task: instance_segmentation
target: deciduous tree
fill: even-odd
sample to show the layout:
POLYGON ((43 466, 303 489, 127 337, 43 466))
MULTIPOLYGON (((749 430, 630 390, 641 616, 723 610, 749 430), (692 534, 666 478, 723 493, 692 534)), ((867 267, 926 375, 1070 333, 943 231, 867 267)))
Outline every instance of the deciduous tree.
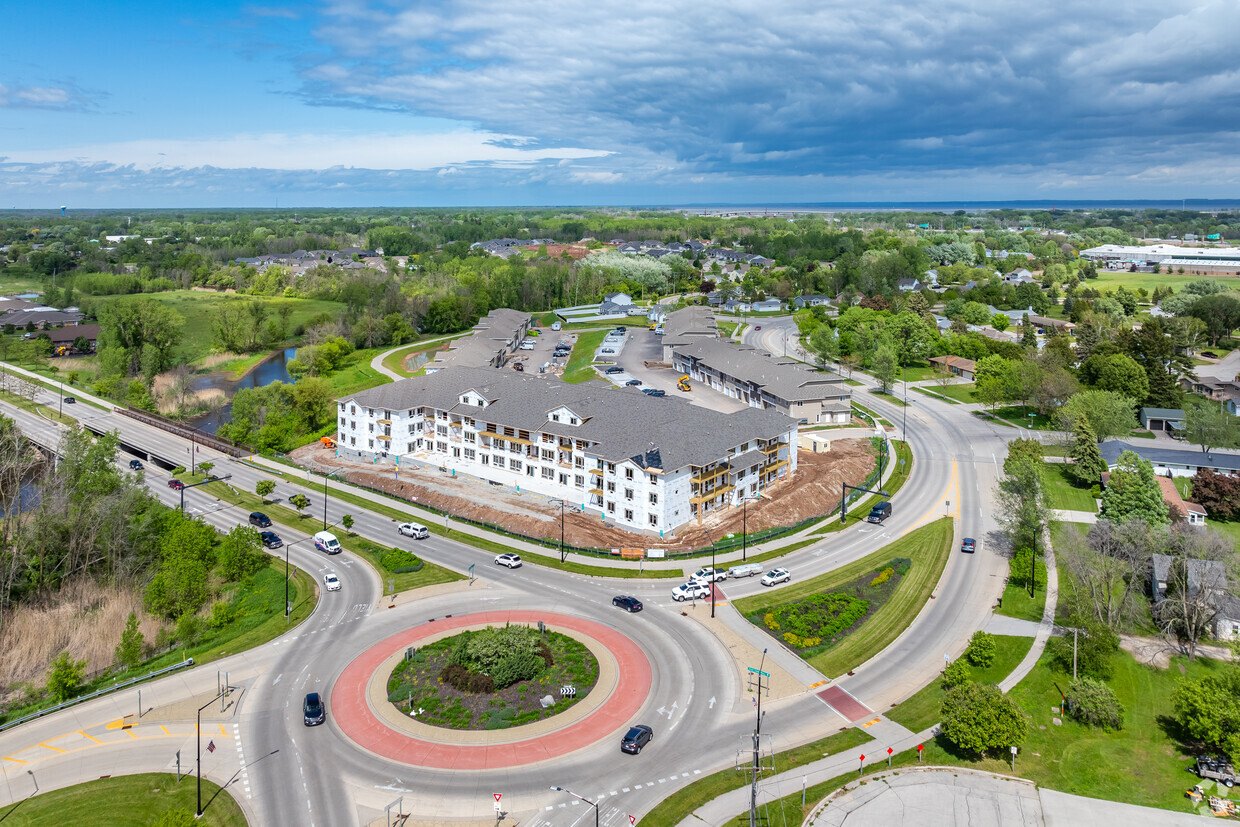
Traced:
POLYGON ((1062 430, 1073 431, 1077 420, 1083 415, 1087 416, 1100 442, 1120 436, 1127 436, 1137 425, 1134 412, 1135 400, 1109 391, 1093 390, 1085 390, 1073 396, 1065 402, 1059 412, 1058 416, 1062 430))
POLYGON ((948 691, 942 706, 940 732, 962 751, 975 755, 993 754, 1021 744, 1027 736, 1029 725, 1024 712, 1015 701, 1002 693, 997 687, 969 681, 948 691))

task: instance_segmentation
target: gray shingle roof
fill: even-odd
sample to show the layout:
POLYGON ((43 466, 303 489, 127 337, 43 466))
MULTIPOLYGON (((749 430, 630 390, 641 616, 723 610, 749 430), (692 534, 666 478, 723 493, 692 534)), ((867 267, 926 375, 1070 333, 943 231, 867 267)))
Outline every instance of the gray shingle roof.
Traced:
POLYGON ((652 398, 634 389, 613 389, 592 382, 573 386, 556 379, 481 368, 457 367, 449 370, 380 386, 337 400, 370 408, 405 411, 422 405, 456 412, 481 420, 524 430, 554 433, 594 443, 591 452, 613 463, 632 458, 643 466, 657 460, 666 471, 712 463, 752 439, 775 439, 792 429, 794 420, 773 411, 751 408, 726 415, 673 398, 652 398), (564 406, 581 419, 579 426, 549 420, 550 412, 564 406), (490 402, 485 408, 458 404, 458 398, 467 390, 473 390, 490 402))
POLYGON ((1115 466, 1122 451, 1132 451, 1142 458, 1157 464, 1182 465, 1190 467, 1203 467, 1215 470, 1240 471, 1240 455, 1214 451, 1207 454, 1198 450, 1183 450, 1132 444, 1118 440, 1109 440, 1100 444, 1100 453, 1109 466, 1115 466))
POLYGON ((677 355, 699 359, 704 365, 739 380, 752 383, 785 401, 807 401, 849 395, 841 377, 834 374, 813 372, 800 366, 776 360, 751 349, 742 348, 720 341, 707 341, 675 346, 674 351, 677 355))

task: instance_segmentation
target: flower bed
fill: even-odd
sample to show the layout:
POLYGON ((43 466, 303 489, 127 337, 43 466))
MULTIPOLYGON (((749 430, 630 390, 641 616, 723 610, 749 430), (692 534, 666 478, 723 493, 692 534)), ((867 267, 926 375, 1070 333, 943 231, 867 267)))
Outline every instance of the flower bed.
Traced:
POLYGON ((810 595, 800 600, 761 609, 748 615, 749 620, 806 658, 828 649, 862 624, 882 606, 895 590, 903 576, 909 571, 912 562, 905 558, 896 558, 886 564, 855 579, 836 591, 810 595))
POLYGON ((562 713, 587 695, 598 679, 598 662, 586 646, 566 635, 518 625, 461 633, 410 652, 397 666, 388 680, 388 699, 404 714, 419 709, 416 719, 425 724, 457 729, 501 729, 525 724, 562 713), (545 709, 540 700, 550 694, 556 704, 545 709), (574 686, 576 695, 562 696, 561 686, 574 686))

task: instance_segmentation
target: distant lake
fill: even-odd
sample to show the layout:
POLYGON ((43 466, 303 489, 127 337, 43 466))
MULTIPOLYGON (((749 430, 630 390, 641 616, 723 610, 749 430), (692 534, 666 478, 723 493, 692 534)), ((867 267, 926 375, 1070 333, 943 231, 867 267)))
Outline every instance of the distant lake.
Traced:
POLYGON ((222 407, 188 421, 190 425, 210 433, 216 433, 221 424, 231 421, 231 399, 239 389, 262 387, 277 381, 289 383, 293 381, 287 366, 296 354, 296 348, 288 348, 271 354, 240 379, 233 379, 230 371, 215 371, 196 377, 190 387, 194 391, 217 389, 225 393, 229 401, 222 407))

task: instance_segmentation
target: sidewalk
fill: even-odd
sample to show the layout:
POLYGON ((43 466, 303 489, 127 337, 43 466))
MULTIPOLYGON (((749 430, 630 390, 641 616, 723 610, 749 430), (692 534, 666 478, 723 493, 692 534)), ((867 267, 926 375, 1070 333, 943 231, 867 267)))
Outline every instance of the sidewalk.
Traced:
POLYGON ((1073 522, 1078 523, 1093 524, 1097 522, 1098 515, 1093 512, 1053 509, 1052 512, 1053 519, 1063 522, 1073 522))
POLYGON ((1058 574, 1052 546, 1048 535, 1046 545, 1047 588, 1043 615, 1034 638, 1034 643, 1024 659, 998 686, 1006 694, 1033 670, 1045 649, 1046 643, 1054 631, 1054 624, 1058 595, 1058 574))
POLYGON ((115 410, 118 406, 111 402, 76 388, 66 385, 59 381, 6 362, 0 362, 0 368, 38 381, 53 388, 59 388, 64 394, 73 396, 78 399, 87 400, 110 410, 115 410))

